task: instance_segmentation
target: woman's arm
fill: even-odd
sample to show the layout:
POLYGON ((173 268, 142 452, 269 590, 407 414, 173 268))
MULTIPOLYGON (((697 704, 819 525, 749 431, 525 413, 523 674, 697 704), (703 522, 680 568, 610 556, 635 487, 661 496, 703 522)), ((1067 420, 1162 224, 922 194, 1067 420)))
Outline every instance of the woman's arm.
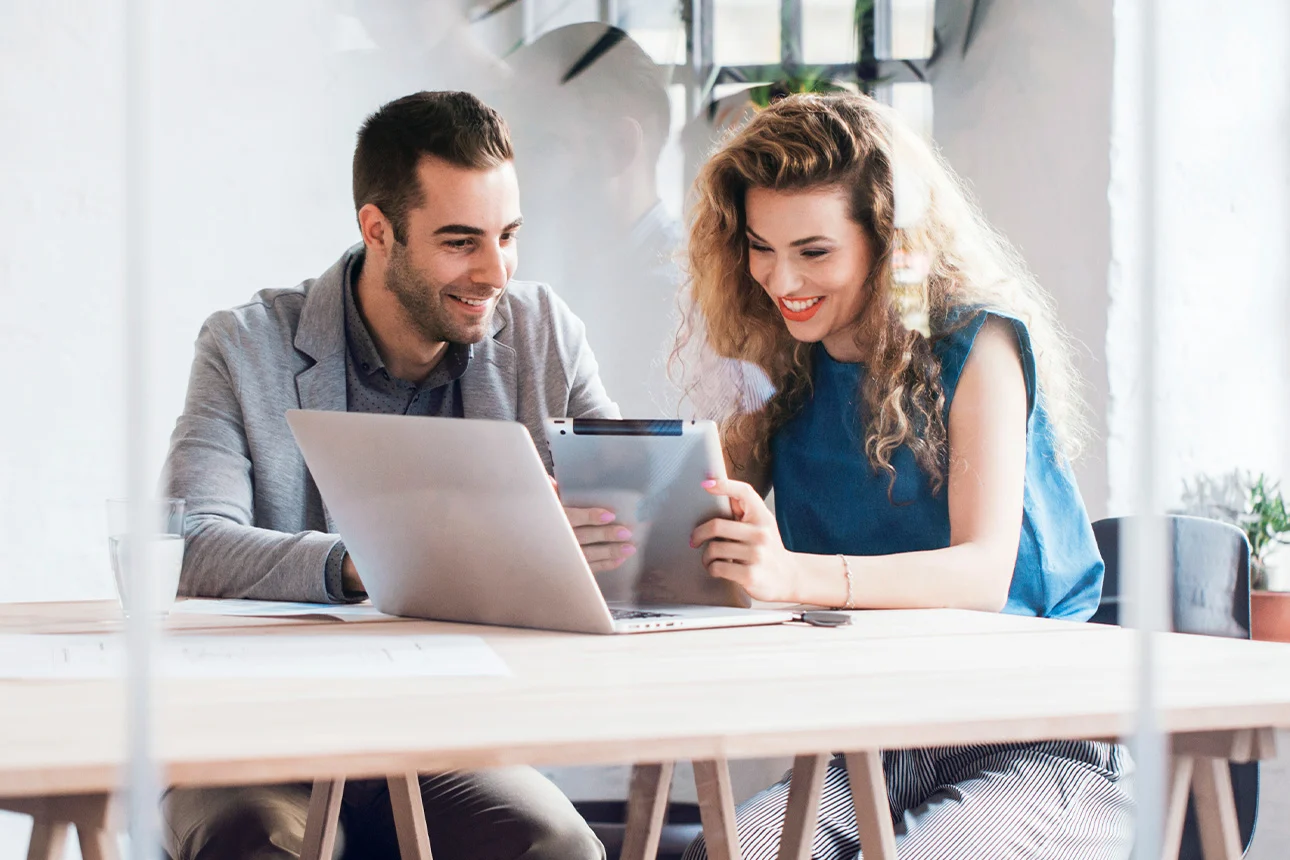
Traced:
MULTIPOLYGON (((1027 394, 1016 337, 1008 323, 991 317, 978 334, 964 368, 950 411, 948 497, 951 537, 948 549, 848 558, 853 572, 853 606, 880 608, 950 607, 998 611, 1005 605, 1016 561, 1022 520, 1026 458, 1027 394)), ((840 606, 845 599, 845 577, 837 557, 805 556, 807 570, 801 602, 840 606)))
MULTIPOLYGON (((847 558, 853 572, 851 606, 860 608, 912 608, 949 607, 999 611, 1005 604, 1016 560, 1022 519, 1026 454, 1027 395, 1017 341, 1008 323, 991 318, 979 331, 965 366, 950 410, 948 498, 951 532, 950 547, 939 550, 847 558)), ((732 483, 709 488, 731 496, 740 520, 708 522, 695 531, 695 543, 708 542, 705 558, 712 574, 736 581, 756 599, 842 607, 846 601, 847 587, 842 561, 836 556, 791 553, 784 549, 772 516, 755 494, 732 483)))

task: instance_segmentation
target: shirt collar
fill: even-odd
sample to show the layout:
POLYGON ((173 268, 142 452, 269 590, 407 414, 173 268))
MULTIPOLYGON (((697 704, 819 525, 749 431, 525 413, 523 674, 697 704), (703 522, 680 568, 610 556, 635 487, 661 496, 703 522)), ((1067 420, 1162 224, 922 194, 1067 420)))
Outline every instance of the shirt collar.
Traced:
MULTIPOLYGON (((385 369, 385 364, 377 349, 373 338, 357 306, 355 295, 356 283, 364 262, 364 255, 362 251, 351 257, 347 265, 343 281, 345 312, 345 332, 350 357, 355 367, 365 376, 370 376, 385 369)), ((450 343, 436 370, 443 368, 447 373, 446 381, 456 380, 463 375, 474 352, 473 344, 450 343)), ((433 371, 431 377, 436 375, 433 371)))
POLYGON ((372 375, 385 367, 369 330, 358 309, 355 297, 355 285, 363 264, 364 254, 360 252, 352 256, 347 265, 343 282, 345 315, 345 330, 347 346, 354 365, 365 375, 372 375))

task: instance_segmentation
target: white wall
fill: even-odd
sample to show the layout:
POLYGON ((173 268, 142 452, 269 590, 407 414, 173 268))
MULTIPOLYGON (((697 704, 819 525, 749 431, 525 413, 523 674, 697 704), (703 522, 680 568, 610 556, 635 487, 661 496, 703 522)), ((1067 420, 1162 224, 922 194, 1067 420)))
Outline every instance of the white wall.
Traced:
MULTIPOLYGON (((0 292, 7 312, 0 319, 0 360, 5 364, 5 421, 0 422, 0 539, 8 561, 0 570, 0 595, 13 600, 101 597, 112 594, 105 548, 104 500, 123 491, 122 331, 123 245, 123 39, 118 5, 68 0, 57 4, 0 4, 0 111, 7 131, 0 139, 0 292)), ((244 300, 258 288, 289 285, 322 270, 355 237, 348 201, 348 155, 359 112, 339 99, 330 28, 336 19, 324 6, 304 0, 270 5, 241 1, 184 5, 184 15, 170 15, 178 6, 157 3, 156 124, 153 140, 152 205, 153 369, 149 447, 158 466, 183 395, 193 338, 208 312, 244 300)))
MULTIPOLYGON (((1239 466, 1285 478, 1290 464, 1290 439, 1285 430, 1290 404, 1290 376, 1285 333, 1290 312, 1290 84, 1290 5, 1281 0, 1248 0, 1237 5, 1210 0, 1173 0, 1159 5, 1160 60, 1158 77, 1159 145, 1157 155, 1159 229, 1157 310, 1158 350, 1159 494, 1168 504, 1177 499, 1183 481, 1199 472, 1222 473, 1239 466)), ((1141 243, 1134 214, 1139 194, 1141 111, 1132 86, 1137 64, 1137 36, 1124 1, 1116 3, 1117 26, 1125 39, 1116 56, 1117 85, 1113 145, 1113 253, 1107 345, 1111 365, 1108 452, 1111 509, 1120 514, 1133 508, 1138 350, 1145 347, 1138 325, 1137 250, 1141 243)))
MULTIPOLYGON (((1216 0, 1171 0, 1157 3, 1160 52, 1157 75, 1158 147, 1154 155, 1157 180, 1156 392, 1152 402, 1158 419, 1156 496, 1168 506, 1177 501, 1182 482, 1201 472, 1219 474, 1238 466, 1290 478, 1290 439, 1285 430, 1290 411, 1290 376, 1285 331, 1290 318, 1290 70, 1290 5, 1281 0, 1223 3, 1216 0)), ((1113 215, 1107 346, 1110 369, 1107 454, 1111 513, 1137 511, 1137 471, 1142 429, 1137 406, 1144 382, 1137 369, 1141 351, 1149 347, 1141 332, 1139 256, 1143 241, 1137 221, 1143 165, 1139 155, 1144 107, 1136 96, 1141 71, 1140 34, 1130 1, 1117 0, 1115 7, 1116 46, 1111 198, 1113 215)), ((1290 791, 1290 766, 1285 755, 1262 767, 1259 822, 1248 860, 1283 858, 1290 843, 1290 823, 1283 814, 1290 791)))
POLYGON ((116 7, 89 2, 61 4, 0 4, 0 116, 5 117, 0 143, 0 327, 0 364, 4 366, 0 430, 0 541, 7 562, 0 566, 0 594, 10 599, 108 594, 104 500, 120 482, 120 355, 122 147, 121 29, 116 7))
POLYGON ((1092 518, 1104 516, 1107 498, 1105 417, 1108 392, 1106 353, 1107 269, 1109 260, 1110 212, 1108 201, 1111 79, 1113 50, 1111 0, 1062 0, 1058 3, 1029 0, 994 0, 986 5, 984 21, 966 57, 960 55, 968 3, 940 2, 940 24, 949 39, 934 69, 934 138, 955 170, 970 183, 987 218, 1019 248, 1039 281, 1056 300, 1060 321, 1078 342, 1077 364, 1086 384, 1085 395, 1094 435, 1074 470, 1092 518))

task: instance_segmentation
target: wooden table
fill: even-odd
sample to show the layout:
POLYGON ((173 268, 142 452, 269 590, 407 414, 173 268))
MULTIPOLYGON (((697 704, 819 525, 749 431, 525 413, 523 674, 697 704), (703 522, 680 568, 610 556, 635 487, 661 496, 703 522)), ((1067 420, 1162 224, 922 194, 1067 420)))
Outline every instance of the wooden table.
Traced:
MULTIPOLYGON (((358 637, 393 633, 469 633, 483 636, 511 668, 511 677, 377 679, 330 684, 299 680, 169 681, 159 684, 156 751, 172 785, 215 785, 317 780, 310 838, 326 841, 344 780, 507 765, 635 763, 628 857, 645 857, 656 840, 672 760, 693 759, 711 857, 736 857, 727 758, 795 755, 798 789, 793 792, 781 857, 808 857, 820 779, 831 751, 847 751, 866 860, 896 857, 881 772, 881 750, 939 745, 1121 736, 1133 729, 1134 634, 1118 628, 946 610, 856 613, 852 627, 825 629, 802 625, 601 637, 402 620, 343 624, 184 617, 177 635, 188 629, 358 637)), ((1176 739, 1169 834, 1175 855, 1189 785, 1194 787, 1208 857, 1240 857, 1226 761, 1271 755, 1271 728, 1290 726, 1290 646, 1168 634, 1160 637, 1162 725, 1176 739)), ((118 787, 125 753, 124 690, 115 682, 0 682, 0 791, 17 807, 48 804, 105 797, 118 787)), ((109 605, 51 604, 0 607, 0 632, 103 631, 114 626, 109 605)), ((424 851, 424 825, 414 784, 404 783, 405 857, 424 851)))

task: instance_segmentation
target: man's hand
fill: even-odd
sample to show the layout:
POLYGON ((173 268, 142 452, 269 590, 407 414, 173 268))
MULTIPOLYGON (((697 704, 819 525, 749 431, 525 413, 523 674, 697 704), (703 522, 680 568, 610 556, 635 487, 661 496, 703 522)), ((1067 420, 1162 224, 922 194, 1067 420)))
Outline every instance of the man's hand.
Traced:
MULTIPOLYGON (((592 572, 598 573, 616 569, 638 550, 630 541, 632 535, 631 531, 615 522, 616 516, 613 512, 602 508, 584 508, 564 507, 565 511, 592 572)), ((551 478, 553 487, 559 492, 558 484, 551 478)))

